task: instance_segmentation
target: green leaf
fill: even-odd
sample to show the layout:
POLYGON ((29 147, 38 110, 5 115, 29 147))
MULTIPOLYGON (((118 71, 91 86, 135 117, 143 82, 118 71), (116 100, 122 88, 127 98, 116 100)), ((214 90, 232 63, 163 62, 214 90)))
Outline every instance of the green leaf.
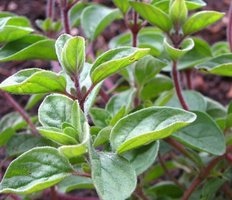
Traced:
POLYGON ((209 73, 223 76, 227 76, 231 77, 232 75, 232 54, 223 54, 225 55, 218 56, 207 61, 197 66, 196 68, 201 69, 199 70, 205 71, 209 73))
POLYGON ((107 111, 101 108, 94 107, 90 109, 90 114, 91 118, 93 121, 94 125, 98 126, 98 127, 102 128, 106 127, 110 118, 110 113, 107 111))
POLYGON ((35 106, 41 101, 43 100, 41 99, 43 99, 45 95, 43 94, 34 94, 36 95, 32 95, 29 99, 25 107, 26 110, 30 110, 35 106))
POLYGON ((85 35, 87 38, 93 41, 94 40, 103 32, 106 27, 114 21, 114 20, 119 19, 122 17, 119 9, 111 9, 104 6, 98 5, 91 5, 84 9, 84 10, 81 16, 81 25, 85 35))
POLYGON ((9 92, 16 94, 38 94, 42 93, 59 92, 64 92, 66 88, 66 83, 65 78, 53 72, 34 68, 31 69, 28 69, 22 70, 13 75, 9 77, 0 84, 0 89, 9 92))
POLYGON ((71 118, 71 112, 73 104, 73 100, 63 95, 57 94, 53 94, 48 96, 47 96, 42 103, 39 108, 38 114, 40 123, 45 127, 54 127, 60 129, 62 128, 62 124, 65 122, 70 122, 71 118))
POLYGON ((136 82, 141 86, 148 82, 158 74, 166 65, 167 64, 163 62, 149 55, 148 55, 139 60, 135 65, 135 69, 134 71, 136 82))
MULTIPOLYGON (((138 34, 138 45, 136 45, 140 48, 150 48, 150 54, 156 57, 160 56, 162 54, 163 50, 163 41, 164 37, 160 31, 155 28, 151 27, 146 27, 142 29, 141 29, 139 33, 138 34)), ((127 32, 128 33, 124 33, 112 39, 109 44, 110 49, 126 46, 132 46, 132 38, 131 33, 127 32)))
POLYGON ((94 189, 93 183, 91 179, 91 178, 86 177, 74 176, 70 176, 61 181, 58 185, 59 192, 60 191, 64 193, 67 193, 77 189, 94 189))
POLYGON ((142 100, 146 100, 151 99, 156 97, 160 94, 165 91, 170 90, 173 88, 173 84, 172 80, 168 77, 163 75, 161 75, 154 78, 148 82, 144 85, 140 92, 140 96, 142 100))
MULTIPOLYGON (((205 99, 199 92, 193 91, 183 91, 183 96, 186 102, 190 109, 190 110, 199 111, 206 111, 207 107, 207 103, 205 99)), ((167 104, 165 105, 173 107, 182 108, 182 107, 176 94, 167 102, 167 104)))
POLYGON ((218 42, 213 45, 211 49, 212 49, 213 56, 215 57, 225 54, 229 54, 230 52, 230 50, 228 42, 222 41, 220 42, 218 42))
POLYGON ((55 48, 57 57, 60 63, 61 65, 62 63, 62 52, 65 45, 68 40, 72 38, 72 36, 68 34, 63 34, 61 35, 57 38, 57 39, 55 43, 55 48))
POLYGON ((135 171, 127 160, 115 154, 109 153, 97 153, 93 150, 91 150, 90 157, 92 169, 92 179, 96 189, 99 196, 102 200, 118 200, 127 199, 132 193, 135 189, 137 181, 135 171), (122 183, 123 180, 123 185, 122 183))
POLYGON ((183 24, 187 18, 188 14, 188 10, 187 8, 186 1, 184 0, 174 0, 174 1, 171 5, 169 15, 171 19, 176 26, 179 26, 183 24))
POLYGON ((226 108, 218 102, 213 100, 209 98, 206 98, 205 96, 205 100, 207 104, 207 108, 206 110, 207 114, 208 114, 213 118, 215 119, 220 118, 225 118, 227 114, 226 108))
POLYGON ((33 135, 23 134, 19 134, 17 135, 16 135, 9 140, 6 147, 6 151, 8 156, 18 156, 23 153, 32 149, 35 147, 40 147, 53 145, 51 142, 41 137, 37 137, 33 135))
POLYGON ((201 151, 207 152, 214 155, 223 155, 225 152, 225 140, 224 136, 222 132, 215 122, 206 114, 202 112, 198 111, 194 113, 197 115, 197 119, 191 124, 187 127, 184 128, 180 130, 176 133, 172 135, 175 139, 194 149, 201 151))
POLYGON ((0 193, 6 193, 27 194, 39 191, 52 186, 56 184, 66 177, 71 174, 73 170, 67 159, 60 155, 58 151, 54 148, 48 147, 39 147, 31 150, 23 154, 13 161, 9 166, 0 184, 0 193))
POLYGON ((134 169, 135 169, 137 176, 141 174, 147 170, 154 162, 157 156, 159 149, 159 141, 158 141, 156 142, 155 142, 140 148, 127 152, 123 155, 131 164, 134 169))
POLYGON ((196 115, 190 112, 185 111, 180 109, 176 109, 167 107, 149 107, 151 108, 146 108, 133 113, 119 120, 117 124, 113 128, 110 137, 111 147, 115 150, 120 154, 124 152, 138 147, 157 140, 170 136, 174 132, 179 129, 191 123, 196 119, 196 115))
POLYGON ((158 8, 149 4, 140 2, 130 2, 131 5, 135 10, 137 12, 145 19, 150 23, 153 25, 155 25, 165 32, 169 32, 170 31, 172 27, 172 23, 171 20, 167 14, 158 8))
POLYGON ((13 41, 21 38, 27 35, 33 31, 33 30, 30 25, 30 23, 28 19, 24 17, 14 16, 9 16, 7 17, 1 17, 0 20, 0 43, 5 43, 13 41))
POLYGON ((187 0, 186 2, 188 9, 189 10, 193 10, 203 7, 207 5, 203 0, 187 0))
POLYGON ((124 1, 120 0, 113 0, 114 4, 122 11, 122 13, 126 14, 129 9, 130 5, 129 6, 129 1, 127 0, 122 0, 124 1))
POLYGON ((194 14, 187 20, 183 26, 183 31, 185 35, 189 35, 193 33, 197 32, 214 23, 221 19, 224 15, 224 13, 222 13, 214 11, 202 11, 194 14))
POLYGON ((169 43, 165 37, 164 42, 164 46, 166 51, 171 58, 173 60, 177 60, 184 56, 187 52, 191 51, 194 47, 194 41, 190 38, 187 39, 182 42, 181 47, 182 48, 176 48, 172 46, 173 45, 169 43))
POLYGON ((41 135, 59 144, 64 145, 68 145, 77 144, 77 140, 70 136, 66 134, 60 129, 52 127, 38 127, 37 129, 41 135))
POLYGON ((88 143, 90 139, 89 125, 86 121, 83 126, 83 132, 80 137, 81 144, 71 145, 66 145, 59 147, 59 151, 63 154, 68 158, 70 158, 80 156, 86 153, 87 151, 88 143))
POLYGON ((97 59, 93 65, 91 71, 91 77, 94 84, 98 83, 106 78, 131 64, 140 59, 146 55, 149 54, 149 49, 144 49, 128 47, 121 47, 123 48, 119 48, 111 50, 110 50, 103 54, 99 57, 97 59))
POLYGON ((0 62, 15 61, 20 61, 37 59, 46 60, 57 60, 57 57, 56 57, 54 45, 55 41, 51 39, 47 39, 44 37, 37 35, 28 35, 20 39, 10 42, 3 46, 0 50, 0 62))
POLYGON ((70 22, 72 27, 78 27, 80 25, 81 21, 81 15, 83 11, 88 5, 88 3, 83 2, 79 2, 73 6, 69 12, 69 16, 70 22))
POLYGON ((97 147, 104 144, 108 142, 110 137, 110 133, 112 128, 111 126, 108 126, 104 128, 100 131, 99 132, 97 135, 96 139, 95 139, 93 144, 95 148, 96 147, 97 147))
POLYGON ((118 113, 121 108, 121 107, 125 106, 126 110, 128 113, 131 108, 133 102, 133 98, 136 91, 136 90, 132 88, 132 89, 127 90, 115 95, 112 97, 111 97, 106 106, 106 112, 107 110, 109 114, 110 112, 111 117, 113 117, 118 113))

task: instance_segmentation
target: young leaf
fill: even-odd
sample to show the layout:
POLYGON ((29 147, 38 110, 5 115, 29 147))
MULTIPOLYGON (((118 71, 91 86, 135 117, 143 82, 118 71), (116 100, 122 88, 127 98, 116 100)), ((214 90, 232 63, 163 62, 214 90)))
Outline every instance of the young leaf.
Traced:
POLYGON ((198 65, 196 68, 197 68, 204 71, 214 74, 223 76, 227 76, 231 77, 232 75, 232 54, 224 54, 211 59, 203 63, 198 65))
POLYGON ((184 111, 180 109, 176 109, 168 107, 149 107, 151 108, 146 108, 133 113, 125 117, 118 121, 118 122, 113 128, 111 132, 110 139, 111 145, 114 151, 115 150, 120 154, 124 152, 138 147, 146 144, 169 136, 177 130, 181 128, 186 126, 191 123, 196 119, 196 115, 190 112, 184 111))
POLYGON ((38 94, 42 93, 59 92, 64 92, 66 88, 66 81, 64 77, 57 74, 53 72, 34 68, 30 69, 28 69, 22 70, 13 75, 9 77, 0 84, 0 89, 9 92, 16 94, 38 94))
POLYGON ((202 112, 198 111, 194 113, 197 115, 197 119, 191 124, 189 126, 182 129, 178 131, 174 134, 172 136, 177 140, 184 144, 197 150, 207 152, 214 155, 223 155, 225 152, 226 147, 225 143, 225 139, 223 134, 222 132, 215 122, 206 114, 202 112))
POLYGON ((47 96, 42 103, 39 108, 38 114, 40 123, 45 127, 53 127, 61 129, 64 122, 70 122, 71 118, 71 112, 73 104, 73 100, 63 95, 57 94, 53 94, 48 96, 47 96))
POLYGON ((37 35, 28 35, 24 37, 14 41, 10 42, 3 46, 0 50, 0 62, 15 61, 20 61, 36 59, 49 60, 57 60, 57 57, 56 57, 54 45, 55 41, 51 39, 47 39, 44 37, 37 35))
POLYGON ((172 27, 172 23, 171 20, 167 14, 158 8, 149 4, 140 2, 130 2, 131 5, 135 10, 137 12, 145 19, 152 24, 155 25, 165 32, 169 32, 170 31, 172 27))
POLYGON ((184 56, 187 52, 191 51, 194 47, 194 41, 190 38, 187 39, 182 42, 181 47, 182 48, 176 48, 174 47, 170 44, 169 43, 165 37, 164 42, 164 46, 166 51, 171 58, 173 60, 177 60, 184 56))
POLYGON ((134 169, 135 169, 137 176, 141 174, 147 170, 154 162, 157 156, 159 149, 159 141, 157 141, 155 142, 150 144, 143 147, 126 152, 123 156, 124 157, 129 161, 134 169))
POLYGON ((188 12, 187 6, 186 5, 186 1, 184 0, 174 0, 174 1, 171 5, 169 14, 171 19, 175 25, 180 26, 184 23, 187 18, 188 12))
POLYGON ((66 145, 59 147, 59 151, 68 158, 70 158, 80 156, 86 153, 87 151, 87 149, 90 138, 89 126, 87 122, 85 122, 83 126, 83 133, 81 133, 80 138, 81 143, 76 145, 66 145))
POLYGON ((110 113, 107 111, 101 108, 94 107, 90 109, 90 114, 91 118, 93 121, 94 125, 99 127, 102 128, 106 127, 108 123, 107 122, 110 118, 110 113))
POLYGON ((76 36, 78 37, 74 37, 67 40, 62 50, 61 57, 61 62, 64 69, 69 75, 75 75, 77 76, 79 72, 80 72, 84 65, 85 59, 85 42, 84 38, 80 37, 76 36))
POLYGON ((109 141, 110 134, 112 127, 110 126, 108 126, 104 128, 100 131, 99 132, 97 135, 95 140, 94 141, 93 146, 96 147, 97 147, 106 143, 109 141))
POLYGON ((49 147, 39 147, 31 150, 23 154, 13 161, 9 166, 0 184, 0 193, 6 193, 27 194, 39 191, 52 186, 56 184, 66 177, 71 174, 73 170, 68 160, 61 155, 59 153, 55 148, 49 147))
POLYGON ((94 84, 98 83, 106 78, 111 75, 124 68, 138 60, 148 54, 149 54, 149 49, 144 49, 128 47, 123 47, 121 48, 114 49, 108 51, 99 57, 98 58, 93 65, 91 71, 91 77, 94 84))
POLYGON ((120 0, 113 0, 114 4, 125 14, 126 14, 129 8, 130 7, 129 2, 128 0, 122 0, 124 1, 120 0))
POLYGON ((96 39, 108 25, 112 22, 117 19, 119 19, 122 17, 119 9, 111 9, 104 6, 98 5, 91 5, 84 9, 84 10, 81 16, 81 25, 84 32, 84 33, 88 39, 92 40, 92 41, 96 39))
POLYGON ((224 15, 224 13, 220 13, 215 11, 200 11, 202 12, 197 12, 197 13, 192 15, 185 23, 183 26, 183 31, 185 35, 189 35, 193 33, 197 32, 212 24, 221 19, 224 15))
POLYGON ((135 171, 127 160, 115 154, 109 153, 96 153, 95 150, 90 150, 90 158, 92 169, 92 179, 96 189, 99 196, 102 200, 118 200, 127 199, 132 193, 135 189, 137 181, 135 171), (122 183, 123 180, 123 185, 122 183))

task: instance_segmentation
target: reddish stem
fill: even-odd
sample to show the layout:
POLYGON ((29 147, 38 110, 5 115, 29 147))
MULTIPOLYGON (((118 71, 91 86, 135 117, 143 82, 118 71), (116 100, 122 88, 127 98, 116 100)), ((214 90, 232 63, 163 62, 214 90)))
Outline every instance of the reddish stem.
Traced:
POLYGON ((80 102, 80 106, 83 111, 84 111, 84 104, 87 98, 94 88, 95 86, 95 84, 93 84, 88 90, 86 93, 82 98, 80 102))
POLYGON ((231 1, 229 10, 228 14, 228 18, 229 20, 227 28, 227 39, 229 44, 230 50, 231 52, 232 50, 232 3, 231 1))
POLYGON ((192 82, 191 77, 192 79, 191 75, 192 77, 192 69, 187 69, 185 72, 187 84, 188 89, 191 90, 193 89, 192 82))
POLYGON ((70 32, 70 26, 68 13, 69 11, 68 7, 68 3, 67 0, 60 0, 60 8, 62 21, 65 32, 65 33, 70 34, 71 30, 70 32))
POLYGON ((184 99, 183 95, 182 94, 182 90, 180 85, 179 74, 178 70, 177 69, 177 62, 175 61, 173 61, 172 74, 173 79, 174 83, 177 96, 181 105, 182 105, 183 109, 188 110, 189 110, 189 108, 187 104, 184 99))
POLYGON ((55 186, 53 186, 50 188, 50 192, 51 200, 58 200, 57 192, 56 191, 55 186))
POLYGON ((54 17, 54 2, 55 4, 54 0, 47 0, 46 14, 47 18, 53 19, 54 17))
POLYGON ((33 134, 36 135, 38 135, 38 132, 35 126, 32 122, 30 118, 21 106, 13 99, 11 95, 1 90, 0 91, 1 94, 12 106, 23 118, 27 123, 31 129, 33 134))
POLYGON ((79 176, 91 178, 91 174, 77 171, 74 171, 72 174, 76 176, 79 176))
POLYGON ((108 102, 110 98, 106 92, 105 93, 104 89, 101 89, 100 91, 100 95, 106 104, 108 102))
POLYGON ((210 162, 207 167, 202 170, 198 177, 194 180, 190 186, 185 192, 181 200, 188 200, 192 194, 195 189, 199 186, 204 179, 208 177, 212 170, 218 163, 220 161, 225 157, 223 156, 219 156, 221 157, 217 157, 210 162))

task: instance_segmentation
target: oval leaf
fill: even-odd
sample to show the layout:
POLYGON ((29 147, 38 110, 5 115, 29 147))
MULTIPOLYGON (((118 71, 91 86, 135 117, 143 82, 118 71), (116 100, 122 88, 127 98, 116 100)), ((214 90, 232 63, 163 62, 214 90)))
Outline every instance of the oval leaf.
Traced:
POLYGON ((214 11, 203 11, 199 12, 196 12, 198 13, 194 14, 187 20, 183 26, 183 31, 185 35, 189 35, 196 32, 201 30, 210 25, 216 22, 221 19, 224 15, 224 13, 222 13, 214 11))
POLYGON ((95 40, 108 25, 116 19, 118 19, 122 17, 119 9, 111 9, 104 6, 96 5, 92 5, 84 9, 84 10, 81 16, 81 25, 86 36, 88 38, 91 40, 95 40))
POLYGON ((121 119, 113 128, 110 137, 111 147, 119 153, 122 153, 129 150, 133 149, 151 142, 157 140, 164 138, 169 136, 177 130, 191 123, 196 119, 196 115, 190 112, 185 111, 180 109, 176 109, 168 107, 149 107, 151 108, 146 108, 138 111, 127 116, 121 119))
POLYGON ((31 150, 23 154, 13 161, 9 166, 6 172, 0 185, 0 193, 8 193, 27 194, 42 190, 50 187, 56 184, 66 177, 71 174, 73 170, 70 164, 67 159, 60 155, 58 151, 54 148, 48 147, 39 147, 31 150))
POLYGON ((197 150, 207 152, 214 155, 223 155, 225 152, 226 147, 225 143, 225 139, 224 135, 220 129, 214 121, 206 114, 202 112, 198 111, 194 113, 196 113, 197 117, 196 121, 195 121, 187 127, 184 128, 178 131, 174 134, 172 136, 177 140, 184 144, 197 150))
POLYGON ((94 84, 98 83, 103 80, 109 76, 133 63, 148 54, 149 54, 149 49, 144 49, 128 47, 121 47, 123 48, 119 48, 111 50, 110 50, 105 53, 98 58, 93 65, 91 71, 91 77, 94 84))
POLYGON ((131 5, 135 10, 137 12, 145 19, 150 23, 157 26, 158 27, 162 30, 166 32, 168 32, 170 31, 172 27, 172 23, 168 15, 164 12, 158 8, 149 4, 140 2, 130 2, 131 5))
POLYGON ((49 71, 32 68, 33 69, 28 69, 22 70, 11 76, 5 80, 0 84, 0 89, 9 92, 16 94, 37 94, 41 93, 58 92, 64 92, 66 87, 66 82, 64 77, 56 74, 56 73, 49 71))

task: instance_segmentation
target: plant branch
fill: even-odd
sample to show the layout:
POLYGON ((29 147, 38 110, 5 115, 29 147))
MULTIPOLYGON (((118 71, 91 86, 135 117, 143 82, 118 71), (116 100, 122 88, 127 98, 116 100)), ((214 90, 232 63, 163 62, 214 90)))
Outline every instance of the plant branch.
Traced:
POLYGON ((188 110, 189 110, 189 108, 187 104, 184 99, 183 95, 182 94, 182 89, 180 85, 179 74, 177 67, 177 61, 173 61, 172 71, 172 75, 175 87, 176 93, 180 103, 183 108, 183 109, 188 110))
POLYGON ((161 166, 170 179, 179 187, 183 190, 185 190, 185 187, 179 183, 177 179, 170 173, 165 164, 165 162, 160 154, 158 154, 159 161, 161 165, 161 166))
POLYGON ((67 0, 60 0, 59 2, 61 14, 62 22, 64 29, 65 33, 70 34, 71 30, 70 29, 69 17, 68 15, 69 9, 67 9, 68 4, 67 0))
POLYGON ((49 18, 53 20, 54 16, 54 2, 55 4, 54 0, 47 0, 46 14, 47 18, 49 18))
POLYGON ((220 161, 224 158, 224 156, 220 156, 218 157, 217 157, 211 161, 210 162, 207 166, 207 167, 202 170, 199 175, 192 183, 190 186, 185 192, 181 200, 188 200, 189 198, 197 187, 201 184, 204 179, 208 177, 212 170, 218 163, 220 161))
POLYGON ((28 115, 20 105, 15 101, 11 95, 1 90, 0 89, 0 93, 12 106, 22 117, 27 123, 29 126, 31 130, 34 135, 38 135, 38 132, 35 126, 28 115))
POLYGON ((229 10, 228 15, 229 20, 227 28, 227 38, 229 45, 231 53, 232 51, 232 1, 231 1, 229 10))
POLYGON ((86 93, 82 98, 80 102, 80 106, 83 111, 84 109, 84 104, 87 98, 94 88, 95 86, 95 84, 93 84, 88 90, 86 93))

